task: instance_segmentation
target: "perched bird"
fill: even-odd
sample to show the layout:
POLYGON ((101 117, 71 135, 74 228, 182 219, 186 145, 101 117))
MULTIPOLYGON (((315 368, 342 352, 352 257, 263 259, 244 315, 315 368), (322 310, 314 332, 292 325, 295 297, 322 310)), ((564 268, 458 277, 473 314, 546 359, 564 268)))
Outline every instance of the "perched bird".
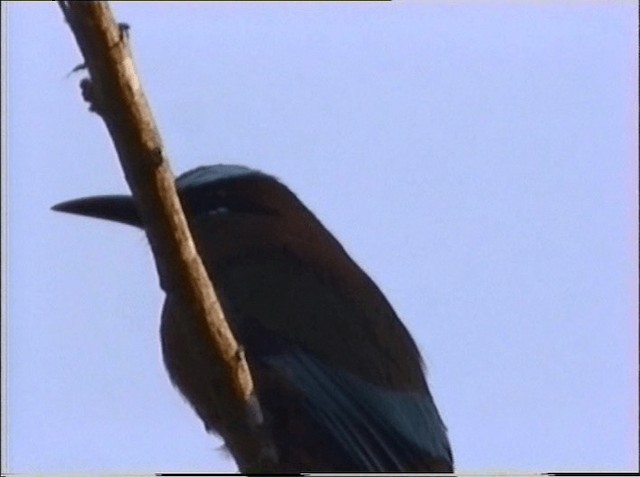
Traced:
MULTIPOLYGON (((318 471, 395 471, 452 472, 453 460, 446 430, 427 385, 418 347, 381 291, 322 224, 288 188, 272 176, 242 166, 218 165, 196 168, 178 177, 176 184, 199 253, 214 284, 227 319, 245 353, 283 472, 318 471)), ((205 351, 209 342, 166 301, 163 311, 161 329, 163 355, 171 380, 188 400, 209 431, 215 431, 221 410, 213 408, 210 397, 215 391, 207 378, 214 366, 205 351)), ((69 201, 53 206, 55 210, 143 226, 131 196, 98 196, 69 201)))

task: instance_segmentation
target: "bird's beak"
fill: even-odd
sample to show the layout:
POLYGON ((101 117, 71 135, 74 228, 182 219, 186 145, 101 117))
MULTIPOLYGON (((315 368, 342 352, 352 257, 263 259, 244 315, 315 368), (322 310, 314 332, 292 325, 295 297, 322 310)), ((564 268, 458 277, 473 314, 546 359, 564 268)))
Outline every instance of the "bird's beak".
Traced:
POLYGON ((52 210, 108 220, 122 223, 138 227, 142 227, 142 222, 133 199, 129 196, 114 195, 112 196, 98 196, 75 199, 57 204, 52 207, 52 210))

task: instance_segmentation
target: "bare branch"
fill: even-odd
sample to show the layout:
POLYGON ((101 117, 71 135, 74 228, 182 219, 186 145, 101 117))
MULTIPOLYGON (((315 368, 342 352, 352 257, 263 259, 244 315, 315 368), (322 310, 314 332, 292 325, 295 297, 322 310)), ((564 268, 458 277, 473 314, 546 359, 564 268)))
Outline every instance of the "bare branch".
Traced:
POLYGON ((82 81, 83 96, 103 119, 112 138, 128 183, 140 213, 155 259, 161 286, 168 296, 175 300, 186 315, 184 320, 198 320, 209 333, 210 343, 219 361, 220 374, 211 377, 219 391, 216 406, 225 410, 225 421, 218 430, 234 456, 242 472, 258 471, 271 472, 277 470, 274 448, 265 431, 259 404, 255 396, 253 382, 243 353, 224 318, 223 312, 192 239, 176 191, 175 184, 160 137, 137 75, 128 43, 129 25, 116 23, 107 2, 84 2, 58 1, 60 6, 81 50, 90 78, 82 81))

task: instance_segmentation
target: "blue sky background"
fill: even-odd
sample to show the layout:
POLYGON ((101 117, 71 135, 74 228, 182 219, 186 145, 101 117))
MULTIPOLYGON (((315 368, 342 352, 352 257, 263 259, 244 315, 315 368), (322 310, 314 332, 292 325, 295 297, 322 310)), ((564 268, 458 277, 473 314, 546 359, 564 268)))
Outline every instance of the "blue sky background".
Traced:
MULTIPOLYGON (((131 40, 140 74, 176 174, 205 163, 242 163, 277 175, 306 202, 381 287, 424 351, 430 384, 449 431, 459 471, 623 471, 638 470, 638 374, 637 183, 638 179, 637 4, 631 1, 595 2, 309 3, 113 4, 118 20, 131 24, 131 40)), ((128 191, 102 120, 88 112, 77 87, 83 73, 64 77, 83 60, 56 4, 8 4, 7 174, 6 349, 7 469, 16 472, 123 472, 236 470, 170 383, 161 362, 158 329, 163 298, 143 232, 120 225, 50 212, 50 206, 67 198, 128 191)))

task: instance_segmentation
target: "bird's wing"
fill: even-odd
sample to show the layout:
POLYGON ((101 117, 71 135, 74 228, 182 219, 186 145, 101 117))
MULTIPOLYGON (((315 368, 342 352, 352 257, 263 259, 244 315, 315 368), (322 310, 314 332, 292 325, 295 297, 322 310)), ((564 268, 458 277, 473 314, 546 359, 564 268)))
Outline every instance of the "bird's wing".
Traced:
POLYGON ((290 352, 263 357, 269 364, 283 373, 302 392, 307 410, 321 426, 325 427, 328 432, 351 459, 355 468, 371 471, 380 471, 394 469, 401 471, 452 471, 452 458, 445 427, 429 393, 389 391, 370 384, 354 376, 326 365, 308 353, 294 347, 290 352))

